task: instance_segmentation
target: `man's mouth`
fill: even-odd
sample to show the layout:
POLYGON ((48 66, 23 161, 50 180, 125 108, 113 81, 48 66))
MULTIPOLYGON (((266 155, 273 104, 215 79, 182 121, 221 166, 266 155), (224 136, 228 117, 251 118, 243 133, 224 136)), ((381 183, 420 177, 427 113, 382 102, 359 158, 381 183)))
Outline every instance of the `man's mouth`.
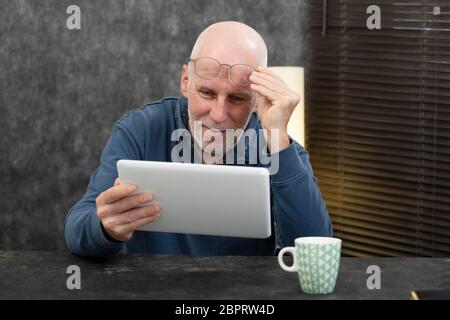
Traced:
POLYGON ((226 131, 226 129, 212 128, 208 127, 204 125, 202 125, 202 126, 204 130, 205 131, 209 130, 210 131, 213 133, 221 133, 226 131))

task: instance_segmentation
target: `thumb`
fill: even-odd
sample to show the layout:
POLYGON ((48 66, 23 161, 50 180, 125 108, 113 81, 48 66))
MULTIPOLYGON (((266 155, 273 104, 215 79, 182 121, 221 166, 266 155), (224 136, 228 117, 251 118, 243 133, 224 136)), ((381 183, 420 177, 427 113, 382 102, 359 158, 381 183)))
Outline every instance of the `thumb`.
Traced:
POLYGON ((114 186, 116 186, 120 185, 120 179, 118 178, 116 178, 114 184, 114 186))

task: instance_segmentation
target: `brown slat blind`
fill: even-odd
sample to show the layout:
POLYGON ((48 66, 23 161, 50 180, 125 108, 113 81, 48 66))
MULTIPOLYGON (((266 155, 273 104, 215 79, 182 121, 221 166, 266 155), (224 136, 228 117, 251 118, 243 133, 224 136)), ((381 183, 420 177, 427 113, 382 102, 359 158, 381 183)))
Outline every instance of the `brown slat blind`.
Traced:
POLYGON ((381 30, 367 30, 366 25, 366 9, 374 1, 352 0, 327 1, 326 33, 322 36, 323 18, 323 1, 307 0, 305 5, 309 52, 311 56, 306 68, 307 146, 315 173, 334 224, 335 236, 343 239, 343 254, 353 256, 450 256, 450 1, 395 1, 379 0, 375 3, 381 8, 381 30), (441 15, 433 15, 433 7, 440 7, 441 15))

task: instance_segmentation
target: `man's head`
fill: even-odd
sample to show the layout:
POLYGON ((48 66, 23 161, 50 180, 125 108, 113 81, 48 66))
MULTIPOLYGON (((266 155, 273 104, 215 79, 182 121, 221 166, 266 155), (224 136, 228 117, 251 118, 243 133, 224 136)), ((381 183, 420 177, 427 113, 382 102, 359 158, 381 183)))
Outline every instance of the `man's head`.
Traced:
POLYGON ((190 56, 192 60, 182 67, 181 88, 182 94, 188 98, 190 118, 189 122, 192 133, 192 121, 202 121, 203 126, 202 131, 204 132, 209 129, 215 129, 220 130, 244 128, 253 110, 256 100, 256 95, 250 88, 249 84, 242 79, 249 76, 251 72, 259 66, 267 67, 267 46, 259 33, 249 26, 239 22, 227 21, 213 24, 204 30, 197 39, 190 56), (216 77, 210 76, 215 70, 220 70, 216 77), (232 67, 230 79, 230 65, 232 67), (211 58, 198 60, 200 58, 211 58))

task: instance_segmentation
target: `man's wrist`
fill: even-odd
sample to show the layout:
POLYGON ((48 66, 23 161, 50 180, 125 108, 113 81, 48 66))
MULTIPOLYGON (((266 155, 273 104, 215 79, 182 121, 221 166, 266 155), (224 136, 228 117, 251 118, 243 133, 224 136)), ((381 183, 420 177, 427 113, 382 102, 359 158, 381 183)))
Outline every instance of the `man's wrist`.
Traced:
POLYGON ((265 135, 266 139, 266 143, 269 151, 272 154, 279 152, 289 147, 291 143, 291 140, 288 135, 287 130, 274 129, 270 129, 268 130, 267 131, 267 135, 265 135))
POLYGON ((124 242, 115 239, 107 232, 103 225, 101 221, 100 220, 100 225, 103 233, 106 239, 112 242, 117 243, 122 243, 124 242))

